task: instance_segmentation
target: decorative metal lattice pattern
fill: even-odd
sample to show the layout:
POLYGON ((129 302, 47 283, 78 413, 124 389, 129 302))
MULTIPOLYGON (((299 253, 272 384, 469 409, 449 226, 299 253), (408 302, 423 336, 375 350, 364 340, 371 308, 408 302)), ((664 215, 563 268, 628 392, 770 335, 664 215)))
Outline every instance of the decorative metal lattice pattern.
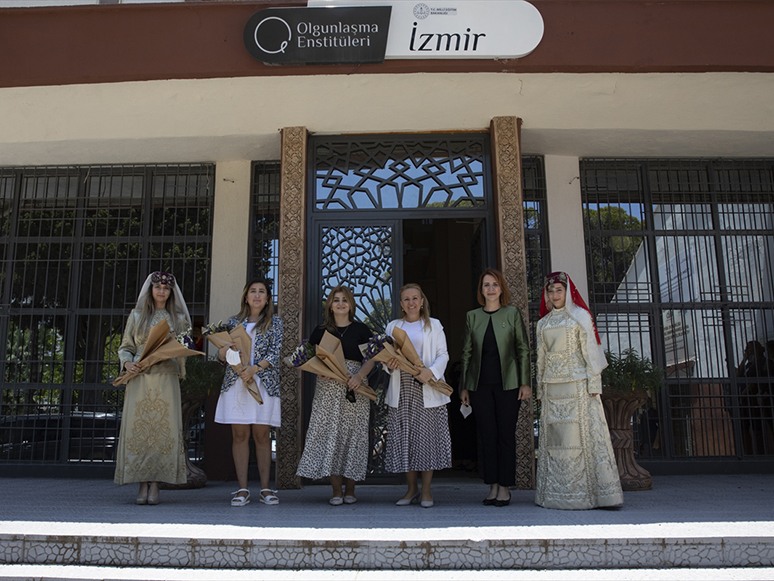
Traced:
POLYGON ((321 229, 320 251, 322 263, 322 296, 327 297, 331 289, 339 285, 348 286, 353 292, 357 305, 356 318, 367 324, 373 332, 382 332, 392 318, 393 257, 392 253, 393 235, 392 227, 388 226, 369 225, 361 227, 353 226, 325 227, 321 229))
POLYGON ((774 455, 774 341, 774 160, 590 160, 581 162, 582 187, 591 309, 596 312, 602 339, 614 353, 630 348, 662 365, 667 371, 666 387, 659 396, 659 409, 641 409, 635 417, 635 432, 641 457, 694 458, 729 458, 774 455))
POLYGON ((314 139, 312 171, 316 210, 351 210, 485 207, 486 175, 485 168, 488 155, 488 137, 483 135, 434 138, 425 136, 415 138, 383 136, 374 141, 358 141, 335 137, 314 139))
POLYGON ((0 170, 0 193, 3 211, 0 249, 2 253, 0 339, 0 374, 3 378, 0 436, 0 463, 100 464, 113 462, 124 392, 107 386, 120 371, 117 353, 127 313, 134 307, 141 284, 149 272, 160 269, 176 274, 196 327, 204 322, 208 303, 214 169, 211 165, 177 165, 173 166, 113 166, 16 168, 0 170))

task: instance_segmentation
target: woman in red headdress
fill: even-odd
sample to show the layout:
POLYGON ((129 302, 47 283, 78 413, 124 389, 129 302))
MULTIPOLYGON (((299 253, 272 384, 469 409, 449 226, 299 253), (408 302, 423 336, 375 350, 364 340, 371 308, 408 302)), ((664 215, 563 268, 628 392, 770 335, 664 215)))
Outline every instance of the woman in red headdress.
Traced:
POLYGON ((574 510, 623 505, 623 495, 601 399, 601 372, 608 365, 592 315, 569 276, 563 272, 554 272, 547 277, 541 303, 541 317, 537 326, 537 398, 542 402, 535 503, 543 507, 574 510))

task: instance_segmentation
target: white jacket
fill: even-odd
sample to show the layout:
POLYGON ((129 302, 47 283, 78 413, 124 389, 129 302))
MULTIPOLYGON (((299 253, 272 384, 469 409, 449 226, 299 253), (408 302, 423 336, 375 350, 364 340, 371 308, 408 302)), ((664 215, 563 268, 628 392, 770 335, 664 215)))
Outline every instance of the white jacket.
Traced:
MULTIPOLYGON (((423 326, 423 348, 422 360, 425 366, 432 371, 435 379, 443 380, 445 371, 449 358, 446 340, 442 324, 436 319, 430 318, 430 328, 423 326)), ((386 402, 390 407, 397 408, 399 403, 400 389, 400 370, 391 371, 384 366, 385 370, 391 374, 390 383, 386 398, 386 402)), ((425 408, 437 407, 449 403, 450 398, 434 389, 427 384, 423 384, 423 399, 425 408)), ((402 318, 390 322, 387 326, 385 332, 392 337, 392 330, 397 326, 402 328, 405 322, 402 318)))

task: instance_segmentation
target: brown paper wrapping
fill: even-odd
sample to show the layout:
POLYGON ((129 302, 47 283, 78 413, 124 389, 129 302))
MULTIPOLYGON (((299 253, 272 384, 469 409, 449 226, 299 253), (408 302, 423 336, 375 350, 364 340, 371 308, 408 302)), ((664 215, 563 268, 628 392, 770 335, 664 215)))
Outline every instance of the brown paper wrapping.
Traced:
MULTIPOLYGON (((396 358, 405 360, 405 365, 401 363, 400 368, 416 377, 425 366, 407 335, 405 331, 398 327, 394 327, 393 334, 394 346, 386 344, 383 353, 389 348, 398 355, 396 358)), ((451 396, 453 389, 450 385, 441 380, 432 379, 428 383, 432 388, 447 396, 451 396)), ((377 360, 384 361, 382 358, 377 360)))
POLYGON ((198 355, 206 355, 202 352, 191 350, 182 345, 176 340, 175 335, 171 332, 167 320, 163 319, 150 329, 147 341, 141 357, 136 363, 141 369, 137 372, 128 372, 124 370, 113 382, 114 387, 125 384, 133 378, 144 372, 156 363, 170 359, 198 355))
MULTIPOLYGON (((250 356, 252 349, 252 341, 242 325, 238 324, 233 330, 206 335, 206 338, 218 349, 224 347, 233 345, 239 353, 241 361, 241 365, 231 365, 232 369, 239 374, 244 368, 250 365, 250 356)), ((261 405, 264 403, 257 385, 252 375, 244 384, 249 394, 261 405)))
MULTIPOLYGON (((340 340, 326 331, 316 349, 316 356, 299 367, 299 369, 321 376, 330 378, 346 386, 350 375, 346 365, 340 340)), ((352 391, 373 401, 377 401, 377 396, 373 389, 366 384, 362 383, 352 391)), ((291 362, 286 358, 287 363, 292 366, 291 362)))

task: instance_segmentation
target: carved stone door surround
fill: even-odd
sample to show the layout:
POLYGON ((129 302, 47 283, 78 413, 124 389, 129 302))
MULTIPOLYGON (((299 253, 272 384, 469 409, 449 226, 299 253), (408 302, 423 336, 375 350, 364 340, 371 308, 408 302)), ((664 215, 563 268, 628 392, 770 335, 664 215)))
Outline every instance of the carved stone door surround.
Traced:
MULTIPOLYGON (((303 331, 306 237, 307 131, 305 127, 290 127, 281 129, 281 177, 278 309, 284 325, 282 358, 287 357, 301 341, 303 331)), ((496 117, 491 121, 490 132, 493 172, 498 264, 512 292, 512 304, 518 307, 528 325, 526 265, 525 261, 520 139, 520 119, 513 117, 496 117)), ((294 474, 303 450, 302 373, 283 365, 281 372, 282 425, 277 434, 276 486, 285 489, 300 487, 300 479, 294 474)), ((534 488, 534 450, 532 406, 522 406, 517 429, 517 487, 527 489, 534 488)))

